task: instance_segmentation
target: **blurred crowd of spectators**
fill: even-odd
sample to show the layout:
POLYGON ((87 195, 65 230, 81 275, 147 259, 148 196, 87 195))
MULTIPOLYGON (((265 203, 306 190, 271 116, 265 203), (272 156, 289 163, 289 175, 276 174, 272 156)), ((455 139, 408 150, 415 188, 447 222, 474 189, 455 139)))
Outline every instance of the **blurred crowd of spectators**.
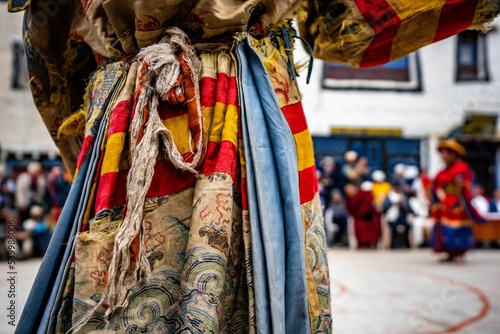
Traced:
MULTIPOLYGON (((326 157, 321 160, 318 167, 318 177, 320 197, 324 209, 325 225, 328 246, 348 247, 350 242, 355 242, 358 248, 375 248, 382 243, 382 247, 396 248, 427 247, 433 222, 428 216, 432 199, 431 189, 432 181, 426 170, 419 170, 418 166, 399 164, 395 165, 389 178, 383 170, 371 170, 366 157, 359 157, 355 151, 347 151, 341 164, 330 157, 326 157), (348 238, 351 234, 355 238, 348 238)), ((500 213, 500 190, 495 191, 492 200, 486 197, 482 188, 476 184, 473 189, 473 204, 481 215, 486 215, 490 212, 500 213)))
POLYGON ((7 174, 4 166, 0 166, 0 259, 5 260, 8 255, 6 251, 7 229, 13 229, 12 225, 15 225, 16 237, 16 250, 15 255, 17 259, 24 259, 43 256, 47 248, 54 227, 71 187, 70 175, 61 166, 54 167, 49 171, 44 171, 40 162, 31 162, 26 169, 15 177, 7 174))
MULTIPOLYGON (((390 179, 383 170, 371 171, 367 159, 352 151, 347 151, 341 165, 331 157, 325 157, 320 162, 318 170, 319 194, 324 209, 326 237, 328 246, 348 247, 355 239, 358 248, 375 248, 382 242, 386 247, 397 248, 424 247, 428 244, 432 222, 429 215, 432 181, 425 170, 419 170, 416 166, 400 164, 394 165, 390 179), (355 238, 349 238, 349 229, 351 225, 355 238)), ((40 162, 31 162, 26 169, 15 177, 7 174, 4 167, 0 165, 0 259, 5 260, 7 256, 6 248, 8 224, 15 224, 17 245, 16 250, 16 258, 42 257, 47 248, 53 229, 68 195, 71 184, 70 177, 63 167, 54 167, 49 171, 44 171, 40 162)), ((483 189, 476 185, 473 189, 473 204, 480 214, 496 213, 500 215, 500 189, 495 191, 491 199, 485 196, 483 189)))

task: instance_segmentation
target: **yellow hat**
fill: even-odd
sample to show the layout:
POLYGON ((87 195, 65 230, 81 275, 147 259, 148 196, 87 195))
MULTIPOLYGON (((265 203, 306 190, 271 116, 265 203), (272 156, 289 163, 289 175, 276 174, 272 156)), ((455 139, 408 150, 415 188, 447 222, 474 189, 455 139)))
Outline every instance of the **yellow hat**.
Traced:
POLYGON ((466 149, 454 139, 447 139, 449 140, 444 140, 439 143, 438 146, 438 150, 447 149, 457 153, 459 156, 464 157, 466 156, 466 149))

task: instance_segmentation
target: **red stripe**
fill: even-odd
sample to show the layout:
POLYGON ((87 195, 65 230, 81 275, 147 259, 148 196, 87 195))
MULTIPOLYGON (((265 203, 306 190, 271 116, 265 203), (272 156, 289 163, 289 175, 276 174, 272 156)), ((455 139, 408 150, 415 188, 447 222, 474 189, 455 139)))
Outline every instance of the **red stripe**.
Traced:
POLYGON ((398 15, 391 6, 386 0, 353 0, 366 21, 370 26, 373 30, 376 35, 383 31, 388 27, 400 21, 398 15))
MULTIPOLYGON (((299 184, 301 205, 314 199, 314 197, 318 191, 318 186, 316 170, 314 165, 299 172, 299 184)), ((296 134, 304 131, 308 129, 307 124, 301 101, 292 105, 286 106, 281 109, 293 133, 296 134)))
MULTIPOLYGON (((146 196, 147 198, 151 198, 169 195, 194 187, 195 181, 195 174, 179 171, 167 160, 162 159, 157 161, 154 168, 154 173, 150 188, 146 196)), ((112 208, 126 203, 126 195, 127 177, 129 169, 114 173, 106 173, 100 177, 99 188, 95 207, 97 212, 107 208, 112 208)))
POLYGON ((127 185, 128 169, 124 170, 122 170, 118 172, 118 174, 115 186, 115 193, 113 199, 114 200, 109 203, 111 208, 116 206, 123 205, 126 203, 127 193, 127 185))
MULTIPOLYGON (((104 158, 104 150, 101 149, 99 154, 99 158, 96 171, 101 171, 102 167, 102 165, 104 158)), ((98 172, 96 172, 93 178, 93 184, 97 184, 99 181, 100 173, 98 172)))
POLYGON ((159 115, 161 120, 166 120, 172 118, 181 116, 187 114, 187 107, 185 103, 179 104, 173 105, 175 104, 171 104, 166 101, 160 101, 158 108, 159 115))
POLYGON ((90 135, 89 135, 84 138, 84 139, 80 153, 77 160, 77 165, 75 166, 79 169, 82 165, 84 161, 91 149, 92 145, 94 141, 94 137, 90 135))
POLYGON ((244 210, 248 210, 248 205, 247 186, 247 182, 246 178, 241 178, 240 187, 240 191, 242 202, 242 209, 244 210))
POLYGON ((152 182, 147 194, 147 198, 151 198, 174 194, 187 189, 195 187, 195 175, 192 173, 178 171, 168 160, 158 160, 155 166, 152 182))
POLYGON ((238 161, 237 147, 231 142, 224 139, 220 144, 210 141, 207 146, 207 151, 203 165, 201 169, 200 173, 205 175, 210 176, 217 172, 226 173, 230 175, 235 183, 237 175, 238 161))
POLYGON ((220 172, 229 174, 233 180, 233 184, 236 181, 238 164, 238 160, 237 149, 235 145, 231 142, 226 140, 223 140, 220 145, 220 149, 219 158, 215 167, 215 172, 220 172))
MULTIPOLYGON (((121 172, 121 182, 118 182, 119 172, 113 172, 104 174, 100 176, 96 197, 95 206, 95 212, 99 212, 103 209, 108 209, 116 206, 116 198, 119 198, 117 194, 126 194, 126 178, 128 171, 121 172)), ((132 111, 132 104, 131 100, 126 100, 118 103, 113 110, 111 115, 108 132, 108 138, 115 133, 126 133, 130 122, 130 115, 132 111)), ((122 201, 120 205, 125 203, 125 196, 122 195, 122 201)), ((102 157, 99 162, 102 166, 102 157)))
POLYGON ((435 36, 432 42, 436 42, 465 30, 470 26, 473 20, 478 0, 448 0, 443 6, 435 36))
POLYGON ((215 105, 215 95, 216 79, 211 77, 203 77, 200 81, 200 102, 202 107, 209 107, 215 105))
POLYGON ((299 180, 300 198, 301 204, 306 203, 314 199, 315 196, 318 191, 318 185, 316 169, 314 165, 309 168, 299 171, 299 180))
POLYGON ((307 123, 304 112, 301 101, 294 104, 283 107, 282 111, 294 135, 304 131, 308 129, 307 123))
POLYGON ((228 96, 229 76, 225 73, 222 72, 218 74, 217 79, 216 98, 216 102, 221 103, 225 105, 228 103, 228 96))
POLYGON ((112 173, 108 173, 101 175, 100 179, 96 198, 95 211, 99 212, 104 209, 109 209, 113 207, 112 203, 113 201, 113 195, 115 191, 115 185, 117 184, 118 172, 114 172, 112 173))
POLYGON ((113 110, 111 114, 108 132, 108 138, 113 134, 123 132, 127 130, 129 124, 132 104, 132 100, 126 100, 118 103, 113 110))
POLYGON ((390 59, 393 41, 396 36, 399 29, 401 23, 398 17, 394 23, 383 31, 378 35, 376 35, 374 39, 366 51, 360 63, 359 67, 368 67, 381 65, 390 62, 390 59))
POLYGON ((373 0, 369 1, 365 0, 353 0, 366 21, 373 30, 375 34, 374 39, 366 51, 359 66, 364 67, 379 65, 390 61, 390 56, 392 47, 392 43, 399 29, 401 21, 394 9, 390 5, 386 0, 373 0))
POLYGON ((238 104, 238 91, 237 86, 236 77, 232 76, 229 80, 229 90, 228 94, 227 103, 228 105, 232 105, 237 106, 238 104))
POLYGON ((128 170, 122 170, 122 171, 111 173, 107 173, 101 176, 97 195, 96 200, 95 211, 99 212, 104 209, 110 209, 122 205, 126 204, 126 189, 128 170))
POLYGON ((215 142, 209 141, 207 145, 207 149, 205 157, 200 172, 202 174, 210 176, 214 173, 216 164, 217 164, 217 159, 219 155, 220 149, 220 144, 215 142))

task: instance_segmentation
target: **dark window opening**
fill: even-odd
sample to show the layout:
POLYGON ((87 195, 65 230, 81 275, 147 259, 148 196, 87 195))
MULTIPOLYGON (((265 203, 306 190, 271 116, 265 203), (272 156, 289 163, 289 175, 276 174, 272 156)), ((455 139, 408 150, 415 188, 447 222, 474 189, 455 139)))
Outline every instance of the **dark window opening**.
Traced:
POLYGON ((410 75, 408 65, 408 57, 403 58, 384 65, 368 68, 353 68, 345 65, 329 64, 325 67, 325 77, 335 79, 346 79, 383 80, 400 81, 402 82, 409 81, 410 75))
POLYGON ((380 66, 365 68, 356 68, 345 65, 330 63, 324 63, 322 84, 323 88, 341 90, 361 90, 404 91, 421 91, 420 66, 417 52, 402 58, 380 66))
POLYGON ((458 34, 457 41, 456 81, 489 81, 488 73, 485 37, 480 32, 472 30, 468 30, 458 34))

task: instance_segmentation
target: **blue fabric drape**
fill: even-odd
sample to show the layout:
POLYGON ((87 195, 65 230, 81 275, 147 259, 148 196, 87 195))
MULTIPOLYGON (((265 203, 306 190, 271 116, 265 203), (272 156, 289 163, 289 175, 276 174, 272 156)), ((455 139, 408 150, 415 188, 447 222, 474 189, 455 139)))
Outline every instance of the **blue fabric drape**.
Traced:
POLYGON ((279 105, 267 72, 258 54, 252 47, 250 37, 237 44, 236 53, 238 58, 240 95, 243 135, 247 172, 249 211, 252 235, 253 274, 256 310, 256 324, 258 333, 290 333, 305 334, 310 333, 310 326, 307 303, 304 245, 300 201, 296 144, 292 133, 279 105))

